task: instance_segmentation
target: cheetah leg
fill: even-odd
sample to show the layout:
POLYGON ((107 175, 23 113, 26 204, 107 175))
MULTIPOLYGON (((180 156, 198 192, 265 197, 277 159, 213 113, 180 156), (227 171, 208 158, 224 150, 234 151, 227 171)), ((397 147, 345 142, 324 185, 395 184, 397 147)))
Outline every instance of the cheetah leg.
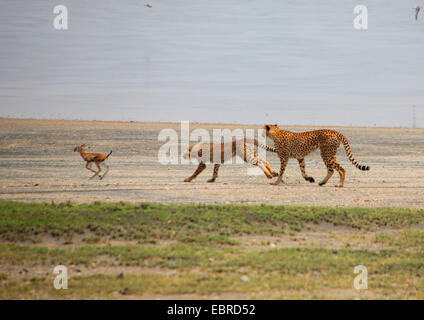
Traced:
POLYGON ((337 147, 339 146, 326 146, 325 148, 321 149, 321 156, 325 165, 326 165, 327 169, 327 176, 318 184, 321 186, 327 183, 328 181, 332 176, 334 172, 335 166, 333 165, 335 157, 337 152, 337 147))
POLYGON ((193 174, 193 175, 188 178, 185 179, 184 182, 189 182, 191 181, 199 175, 206 167, 206 165, 202 162, 201 162, 198 167, 193 174))
POLYGON ((320 187, 321 186, 327 183, 327 182, 332 176, 334 172, 334 169, 331 167, 327 166, 327 176, 320 182, 319 183, 320 187))
POLYGON ((299 164, 302 176, 305 180, 310 182, 313 183, 315 182, 314 178, 306 175, 305 166, 305 161, 302 157, 301 159, 298 159, 299 164))
POLYGON ((336 185, 336 187, 343 187, 345 178, 345 170, 339 163, 335 157, 334 157, 333 161, 333 165, 338 172, 340 176, 340 180, 339 184, 336 185))
POLYGON ((215 181, 218 175, 219 167, 220 169, 220 164, 215 164, 214 166, 213 173, 213 177, 210 179, 206 181, 211 183, 215 181))
POLYGON ((282 180, 284 172, 288 162, 288 158, 283 158, 285 159, 281 159, 281 165, 279 175, 277 181, 276 180, 273 184, 272 182, 271 185, 278 185, 282 180))
POLYGON ((345 170, 338 162, 335 156, 326 162, 328 173, 326 177, 323 181, 321 181, 319 185, 323 185, 324 184, 330 179, 333 174, 335 169, 337 170, 340 176, 340 180, 339 184, 336 185, 336 187, 343 187, 345 178, 345 170))
POLYGON ((266 167, 273 177, 277 177, 278 175, 278 173, 270 166, 269 162, 265 161, 266 167))

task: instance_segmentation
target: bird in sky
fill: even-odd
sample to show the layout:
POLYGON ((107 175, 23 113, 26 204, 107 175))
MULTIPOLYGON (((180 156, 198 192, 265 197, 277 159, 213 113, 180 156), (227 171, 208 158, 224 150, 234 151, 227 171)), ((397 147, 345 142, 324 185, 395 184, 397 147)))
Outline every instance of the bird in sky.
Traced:
POLYGON ((145 4, 145 7, 152 8, 152 5, 148 4, 145 4))

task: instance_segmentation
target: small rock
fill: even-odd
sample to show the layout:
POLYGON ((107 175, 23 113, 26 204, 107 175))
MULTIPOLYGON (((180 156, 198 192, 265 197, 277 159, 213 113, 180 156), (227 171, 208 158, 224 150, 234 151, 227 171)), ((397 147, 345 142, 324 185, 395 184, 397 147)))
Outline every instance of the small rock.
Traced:
POLYGON ((244 282, 249 282, 250 280, 250 278, 248 276, 244 275, 241 277, 241 281, 244 282))

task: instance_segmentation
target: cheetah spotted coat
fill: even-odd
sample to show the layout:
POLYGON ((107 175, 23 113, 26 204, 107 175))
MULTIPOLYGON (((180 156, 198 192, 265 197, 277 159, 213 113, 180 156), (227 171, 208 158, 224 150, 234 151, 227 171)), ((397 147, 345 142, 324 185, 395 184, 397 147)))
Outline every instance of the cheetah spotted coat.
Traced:
POLYGON ((370 167, 361 165, 354 158, 347 139, 339 132, 332 130, 317 130, 306 132, 296 133, 279 129, 276 125, 266 125, 265 128, 267 137, 271 138, 274 142, 274 146, 279 156, 281 163, 281 167, 277 181, 271 184, 277 185, 281 182, 285 169, 290 158, 296 158, 299 163, 302 176, 306 181, 315 182, 314 178, 306 174, 305 169, 305 162, 304 158, 315 150, 320 149, 321 156, 327 168, 327 176, 318 185, 325 185, 336 169, 340 176, 340 181, 337 187, 342 187, 345 179, 345 170, 338 162, 336 156, 337 150, 341 142, 344 146, 348 157, 355 167, 365 171, 370 169, 370 167))

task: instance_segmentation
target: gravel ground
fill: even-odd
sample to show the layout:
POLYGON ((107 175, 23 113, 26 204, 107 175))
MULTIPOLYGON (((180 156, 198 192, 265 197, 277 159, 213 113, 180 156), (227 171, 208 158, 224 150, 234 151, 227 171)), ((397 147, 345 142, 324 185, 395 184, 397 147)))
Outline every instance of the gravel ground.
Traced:
MULTIPOLYGON (((191 183, 182 182, 195 171, 197 165, 161 165, 158 160, 158 150, 165 142, 157 141, 160 130, 170 128, 180 131, 180 124, 155 123, 0 119, 0 199, 27 201, 69 201, 81 202, 104 201, 124 201, 133 202, 148 201, 168 203, 260 203, 294 205, 314 205, 360 207, 391 207, 424 208, 424 129, 384 128, 367 128, 327 127, 339 131, 347 137, 356 159, 372 167, 369 172, 359 171, 349 162, 341 146, 337 157, 346 170, 345 188, 334 188, 338 180, 337 172, 325 187, 319 187, 317 183, 311 184, 303 180, 296 160, 291 160, 285 173, 285 183, 278 186, 271 186, 264 175, 248 175, 249 164, 221 166, 218 180, 213 184, 205 182, 213 175, 211 165, 191 183), (87 151, 113 153, 108 160, 110 170, 104 180, 88 179, 91 173, 84 168, 85 164, 79 154, 72 152, 75 145, 84 143, 88 145, 87 151)), ((327 174, 318 151, 306 158, 306 172, 318 181, 327 174)), ((214 128, 233 129, 261 128, 263 126, 234 126, 218 124, 190 124, 190 131, 201 127, 210 131, 214 128)), ((267 159, 275 169, 279 170, 279 160, 277 154, 267 153, 267 159)), ((290 127, 286 130, 303 131, 317 128, 290 127)))

